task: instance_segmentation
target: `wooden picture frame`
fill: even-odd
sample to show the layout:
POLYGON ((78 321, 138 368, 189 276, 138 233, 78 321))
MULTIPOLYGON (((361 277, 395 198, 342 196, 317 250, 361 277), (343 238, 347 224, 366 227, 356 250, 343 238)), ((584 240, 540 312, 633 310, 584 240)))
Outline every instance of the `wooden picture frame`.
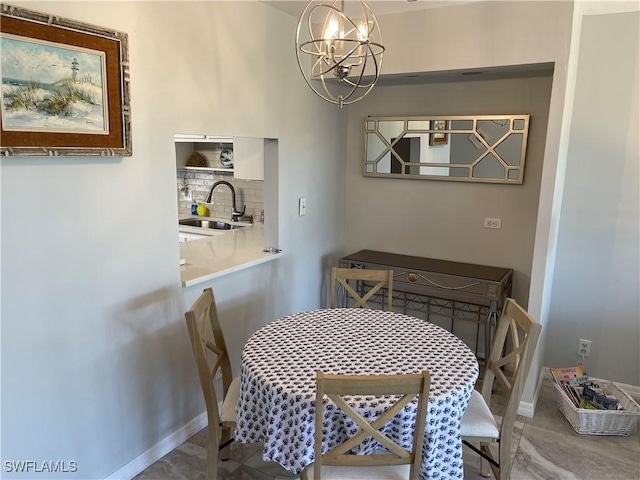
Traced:
POLYGON ((128 37, 125 33, 0 3, 0 40, 2 47, 2 96, 0 100, 0 153, 4 156, 132 156, 128 44, 128 37))
MULTIPOLYGON (((429 146, 444 145, 448 143, 448 133, 429 133, 429 146)), ((445 130, 449 129, 449 122, 445 120, 431 120, 431 130, 445 130)))

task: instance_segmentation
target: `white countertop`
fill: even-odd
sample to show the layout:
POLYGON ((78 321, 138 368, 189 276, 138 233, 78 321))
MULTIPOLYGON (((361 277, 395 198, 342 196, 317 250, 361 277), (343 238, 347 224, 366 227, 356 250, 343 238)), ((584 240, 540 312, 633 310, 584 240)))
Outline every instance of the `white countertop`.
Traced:
MULTIPOLYGON (((183 287, 188 287, 281 257, 281 253, 264 252, 264 228, 262 224, 257 223, 230 230, 214 230, 211 236, 204 238, 180 243, 180 257, 185 260, 185 264, 180 266, 181 280, 183 287)), ((196 227, 186 227, 180 226, 180 230, 186 231, 203 230, 196 227)), ((220 220, 216 218, 196 217, 204 220, 209 219, 220 220)), ((197 218, 190 215, 188 218, 197 218)))

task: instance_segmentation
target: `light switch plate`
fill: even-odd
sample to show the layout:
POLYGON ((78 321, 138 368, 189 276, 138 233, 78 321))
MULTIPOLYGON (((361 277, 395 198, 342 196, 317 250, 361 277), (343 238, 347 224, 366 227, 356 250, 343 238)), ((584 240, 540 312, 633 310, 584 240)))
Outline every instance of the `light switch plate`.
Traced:
POLYGON ((299 216, 303 216, 306 215, 307 199, 306 197, 300 197, 299 200, 299 216))

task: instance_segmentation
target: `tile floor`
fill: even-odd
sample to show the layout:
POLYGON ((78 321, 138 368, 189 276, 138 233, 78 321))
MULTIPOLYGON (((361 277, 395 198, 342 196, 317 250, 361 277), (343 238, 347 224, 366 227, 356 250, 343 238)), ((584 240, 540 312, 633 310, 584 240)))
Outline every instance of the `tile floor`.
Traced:
MULTIPOLYGON (((573 429, 556 406, 554 386, 545 378, 534 418, 518 417, 513 439, 515 458, 511 478, 515 480, 640 480, 640 436, 637 425, 628 437, 579 435, 573 429)), ((206 480, 206 432, 206 428, 138 475, 134 480, 206 480)), ((261 445, 245 445, 234 443, 230 460, 220 463, 219 476, 220 480, 284 480, 297 478, 276 464, 264 462, 261 455, 261 445)), ((465 447, 465 480, 480 480, 479 458, 465 447)))

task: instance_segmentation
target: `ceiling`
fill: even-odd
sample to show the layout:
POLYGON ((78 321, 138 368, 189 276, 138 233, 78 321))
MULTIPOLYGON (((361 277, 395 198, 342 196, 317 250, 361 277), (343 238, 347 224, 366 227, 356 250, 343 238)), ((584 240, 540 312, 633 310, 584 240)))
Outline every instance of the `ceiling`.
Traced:
MULTIPOLYGON (((380 15, 392 13, 399 13, 411 11, 427 9, 466 3, 477 2, 486 0, 415 0, 411 1, 407 0, 367 0, 366 2, 374 13, 376 15, 380 15)), ((308 1, 304 0, 261 0, 262 2, 296 17, 299 17, 308 1)), ((325 0, 325 3, 331 4, 332 0, 325 0)), ((346 0, 350 2, 355 0, 346 0)))
MULTIPOLYGON (((411 72, 391 75, 382 73, 377 84, 384 85, 406 85, 448 81, 463 81, 540 76, 553 76, 553 64, 542 63, 531 65, 515 65, 478 69, 430 72, 411 72)), ((483 1, 487 0, 364 0, 377 17, 384 14, 400 13, 483 1)), ((259 0, 264 3, 298 18, 307 4, 309 0, 259 0)), ((323 0, 323 3, 330 4, 335 0, 323 0)), ((357 0, 344 0, 348 2, 354 2, 357 0)))

